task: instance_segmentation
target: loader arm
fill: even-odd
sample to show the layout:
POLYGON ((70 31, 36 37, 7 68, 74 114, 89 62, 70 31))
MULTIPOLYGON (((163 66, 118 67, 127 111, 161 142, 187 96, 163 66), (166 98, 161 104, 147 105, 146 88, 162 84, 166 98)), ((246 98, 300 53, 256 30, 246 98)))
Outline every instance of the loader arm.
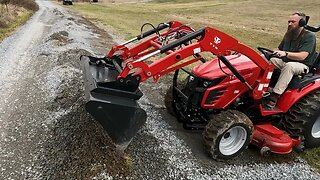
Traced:
POLYGON ((132 76, 138 76, 141 83, 151 77, 156 81, 163 75, 200 60, 203 57, 196 55, 201 52, 210 52, 216 55, 234 74, 241 82, 245 83, 250 90, 252 90, 254 99, 262 99, 262 93, 267 90, 273 70, 273 65, 270 64, 255 51, 251 48, 241 43, 232 37, 224 33, 209 27, 202 28, 179 39, 169 44, 164 46, 157 50, 138 59, 127 62, 124 68, 119 74, 118 78, 125 78, 135 69, 140 69, 132 76), (255 82, 246 82, 244 78, 240 74, 223 56, 228 53, 228 51, 236 51, 246 56, 254 62, 261 70, 261 72, 258 78, 255 82), (158 54, 168 53, 166 52, 170 51, 168 55, 160 59, 149 65, 143 61, 158 54), (194 39, 198 40, 176 51, 171 51, 171 50, 194 39), (192 56, 196 54, 195 58, 179 64, 178 63, 188 57, 192 56))
POLYGON ((160 40, 165 40, 170 34, 178 32, 180 33, 184 31, 187 33, 193 32, 194 30, 188 26, 181 23, 182 22, 174 21, 170 21, 172 22, 162 23, 160 24, 156 27, 155 28, 145 32, 138 35, 134 38, 118 45, 114 45, 111 49, 106 55, 107 58, 113 58, 111 57, 117 54, 119 55, 123 58, 123 62, 124 61, 131 58, 133 59, 137 59, 145 55, 153 52, 158 49, 162 47, 164 42, 160 40), (136 41, 138 41, 147 37, 154 34, 157 34, 157 36, 153 36, 150 38, 130 48, 127 45, 136 41), (162 33, 160 33, 160 31, 165 29, 168 28, 168 30, 162 33))

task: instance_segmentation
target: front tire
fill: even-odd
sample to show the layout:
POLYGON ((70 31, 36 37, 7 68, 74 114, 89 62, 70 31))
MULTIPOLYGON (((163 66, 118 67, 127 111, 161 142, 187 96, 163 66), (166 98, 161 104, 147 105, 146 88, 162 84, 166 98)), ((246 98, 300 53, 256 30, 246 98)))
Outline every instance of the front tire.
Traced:
POLYGON ((282 123, 284 128, 288 133, 294 137, 298 137, 302 139, 306 148, 320 147, 320 90, 309 93, 306 96, 302 98, 291 107, 287 113, 282 123))
POLYGON ((253 125, 250 119, 244 114, 238 111, 232 110, 227 110, 229 111, 224 111, 218 114, 213 116, 206 127, 203 133, 203 137, 205 149, 210 155, 213 159, 220 160, 227 160, 235 157, 242 153, 248 146, 252 139, 253 125))

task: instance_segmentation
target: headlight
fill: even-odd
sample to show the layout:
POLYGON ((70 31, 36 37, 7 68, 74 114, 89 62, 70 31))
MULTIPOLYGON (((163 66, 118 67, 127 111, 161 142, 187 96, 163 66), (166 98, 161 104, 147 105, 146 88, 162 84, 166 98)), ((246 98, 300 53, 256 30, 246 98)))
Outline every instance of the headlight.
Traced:
POLYGON ((209 84, 211 84, 207 81, 204 81, 203 85, 204 87, 208 87, 209 84))

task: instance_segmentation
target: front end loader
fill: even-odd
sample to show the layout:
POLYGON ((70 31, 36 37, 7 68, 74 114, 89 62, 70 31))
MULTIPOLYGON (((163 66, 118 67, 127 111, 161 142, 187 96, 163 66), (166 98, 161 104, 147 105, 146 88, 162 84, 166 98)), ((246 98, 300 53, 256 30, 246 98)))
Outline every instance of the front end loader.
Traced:
MULTIPOLYGON (((84 76, 86 102, 86 110, 101 124, 115 144, 121 149, 125 149, 133 137, 145 122, 147 116, 145 111, 141 109, 137 101, 143 95, 139 88, 139 83, 147 78, 136 73, 128 73, 132 67, 128 65, 124 68, 124 63, 129 64, 136 61, 145 56, 149 56, 166 43, 173 39, 177 39, 193 31, 191 28, 178 22, 169 22, 167 23, 162 23, 150 30, 141 34, 130 40, 122 44, 113 46, 110 52, 104 57, 100 58, 89 56, 81 56, 80 60, 82 65, 84 76), (147 38, 148 39, 130 48, 126 46, 132 43, 147 38), (160 31, 167 29, 167 31, 160 34, 160 31), (150 38, 149 35, 158 35, 150 38), (125 73, 126 71, 126 75, 121 75, 125 73)), ((146 23, 144 26, 150 24, 146 23)))
MULTIPOLYGON (((314 146, 320 146, 320 101, 320 75, 317 68, 311 73, 305 74, 302 79, 296 79, 294 84, 281 96, 275 109, 264 108, 263 97, 267 96, 269 90, 272 86, 274 67, 265 57, 271 57, 272 53, 263 48, 258 48, 265 56, 261 54, 230 36, 216 29, 209 27, 205 27, 195 30, 189 26, 176 21, 166 23, 162 23, 157 26, 147 23, 142 26, 141 31, 145 25, 150 25, 152 29, 143 33, 128 41, 113 47, 106 56, 101 58, 86 56, 80 58, 83 67, 87 101, 86 109, 103 127, 117 146, 122 149, 126 148, 130 141, 145 122, 147 115, 137 102, 143 95, 139 88, 140 83, 150 78, 156 81, 162 76, 174 71, 173 81, 165 97, 165 104, 168 112, 176 117, 186 129, 203 129, 203 140, 206 151, 215 159, 230 159, 240 154, 251 143, 261 148, 261 154, 275 153, 284 154, 290 153, 294 147, 302 149, 303 143, 310 144, 310 133, 314 146), (304 101, 311 101, 312 105, 308 111, 312 123, 296 121, 289 113, 296 111, 304 101), (198 62, 202 63, 193 67, 191 71, 183 67, 198 62), (181 73, 185 72, 186 76, 180 77, 181 73)), ((320 55, 314 65, 318 67, 320 55)))

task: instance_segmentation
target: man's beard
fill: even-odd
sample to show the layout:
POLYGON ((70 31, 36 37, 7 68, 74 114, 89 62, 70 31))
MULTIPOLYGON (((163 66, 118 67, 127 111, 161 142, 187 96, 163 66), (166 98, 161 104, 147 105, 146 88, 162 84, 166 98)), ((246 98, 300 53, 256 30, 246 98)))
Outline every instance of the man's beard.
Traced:
POLYGON ((288 29, 284 37, 284 38, 286 41, 290 41, 295 39, 299 36, 300 30, 300 28, 299 27, 293 28, 289 28, 288 26, 288 29))

